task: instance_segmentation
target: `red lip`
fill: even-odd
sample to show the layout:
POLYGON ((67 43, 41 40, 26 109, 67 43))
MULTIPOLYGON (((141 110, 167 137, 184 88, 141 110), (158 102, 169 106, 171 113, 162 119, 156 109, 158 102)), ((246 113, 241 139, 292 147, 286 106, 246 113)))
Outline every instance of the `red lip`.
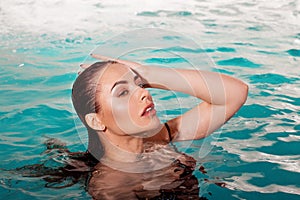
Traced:
POLYGON ((141 115, 142 116, 144 116, 147 112, 147 109, 152 108, 150 109, 152 110, 148 111, 149 112, 153 110, 154 110, 154 105, 155 104, 151 103, 145 107, 141 115))

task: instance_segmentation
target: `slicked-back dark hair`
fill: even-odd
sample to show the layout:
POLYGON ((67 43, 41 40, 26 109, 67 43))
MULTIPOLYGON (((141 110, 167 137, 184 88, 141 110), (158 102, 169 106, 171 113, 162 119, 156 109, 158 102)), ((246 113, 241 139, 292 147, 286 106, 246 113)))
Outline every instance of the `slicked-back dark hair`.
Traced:
POLYGON ((96 97, 99 93, 99 80, 101 72, 104 68, 110 64, 117 63, 114 61, 106 61, 104 62, 96 62, 79 74, 73 85, 72 92, 72 102, 77 114, 83 123, 86 127, 88 131, 88 149, 95 158, 100 159, 103 154, 102 146, 97 134, 95 130, 93 129, 86 123, 85 118, 86 114, 93 113, 99 113, 101 110, 101 106, 97 100, 96 102, 96 97))

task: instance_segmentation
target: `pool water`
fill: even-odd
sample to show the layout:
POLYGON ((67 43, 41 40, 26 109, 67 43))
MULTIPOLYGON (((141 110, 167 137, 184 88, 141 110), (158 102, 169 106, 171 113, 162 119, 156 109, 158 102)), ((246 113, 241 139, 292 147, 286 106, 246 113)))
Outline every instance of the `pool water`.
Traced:
MULTIPOLYGON (((170 67, 191 67, 191 59, 197 68, 221 72, 241 79, 249 85, 249 96, 247 102, 231 120, 219 130, 207 138, 191 142, 176 143, 179 149, 192 156, 197 160, 197 169, 194 173, 198 180, 200 191, 199 196, 211 199, 300 199, 300 193, 300 61, 300 6, 298 0, 276 1, 248 1, 242 0, 216 1, 182 1, 148 2, 142 5, 137 0, 129 1, 99 2, 95 0, 83 1, 58 0, 54 1, 37 1, 13 0, 0 3, 0 86, 0 149, 1 168, 0 183, 0 197, 5 199, 91 199, 82 182, 77 183, 69 187, 58 189, 45 187, 45 181, 40 177, 24 177, 15 169, 25 166, 43 163, 47 166, 54 167, 60 162, 54 159, 44 143, 52 138, 61 141, 72 152, 85 151, 85 134, 77 124, 71 102, 71 86, 77 75, 80 63, 90 61, 88 54, 106 40, 132 30, 147 28, 157 28, 170 31, 151 49, 144 50, 141 41, 147 41, 151 36, 146 34, 139 36, 141 47, 130 53, 124 52, 130 59, 147 64, 155 64, 170 67), (186 44, 186 38, 198 44, 198 48, 186 44), (162 50, 157 45, 165 43, 170 45, 162 50)), ((160 107, 159 115, 163 121, 185 111, 197 102, 187 95, 152 91, 160 107)), ((125 47, 133 48, 132 39, 128 39, 125 34, 123 43, 119 43, 112 49, 101 49, 109 55, 114 55, 116 49, 120 50, 116 56, 120 56, 125 47)))

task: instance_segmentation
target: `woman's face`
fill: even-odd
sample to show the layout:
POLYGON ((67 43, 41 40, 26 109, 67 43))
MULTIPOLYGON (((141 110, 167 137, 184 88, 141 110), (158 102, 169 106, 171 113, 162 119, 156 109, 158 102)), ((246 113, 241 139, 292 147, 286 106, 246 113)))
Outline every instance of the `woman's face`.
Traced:
POLYGON ((144 87, 145 83, 142 78, 127 66, 118 63, 114 63, 105 68, 103 73, 99 78, 99 87, 100 91, 97 97, 101 108, 100 115, 102 123, 106 126, 107 129, 116 134, 142 136, 147 133, 158 128, 160 124, 160 122, 156 114, 156 112, 152 98, 149 92, 144 87))

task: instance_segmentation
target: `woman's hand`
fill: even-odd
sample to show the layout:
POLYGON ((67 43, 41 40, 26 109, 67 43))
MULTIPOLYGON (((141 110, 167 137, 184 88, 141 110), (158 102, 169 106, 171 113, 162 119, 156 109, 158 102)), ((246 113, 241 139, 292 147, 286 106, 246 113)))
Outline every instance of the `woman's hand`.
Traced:
MULTIPOLYGON (((143 72, 142 71, 142 65, 136 62, 129 61, 125 60, 117 59, 101 55, 97 54, 90 54, 90 56, 96 59, 103 61, 115 61, 115 62, 123 64, 129 67, 137 72, 142 76, 143 72)), ((93 64, 80 64, 80 66, 83 70, 91 66, 93 64)), ((79 74, 83 71, 79 71, 78 74, 79 74)))
MULTIPOLYGON (((125 60, 117 59, 101 55, 97 54, 90 54, 91 56, 92 57, 99 60, 106 61, 113 61, 126 65, 135 70, 143 65, 140 64, 135 62, 125 60)), ((90 64, 81 64, 80 67, 84 69, 85 69, 92 65, 90 64)))

